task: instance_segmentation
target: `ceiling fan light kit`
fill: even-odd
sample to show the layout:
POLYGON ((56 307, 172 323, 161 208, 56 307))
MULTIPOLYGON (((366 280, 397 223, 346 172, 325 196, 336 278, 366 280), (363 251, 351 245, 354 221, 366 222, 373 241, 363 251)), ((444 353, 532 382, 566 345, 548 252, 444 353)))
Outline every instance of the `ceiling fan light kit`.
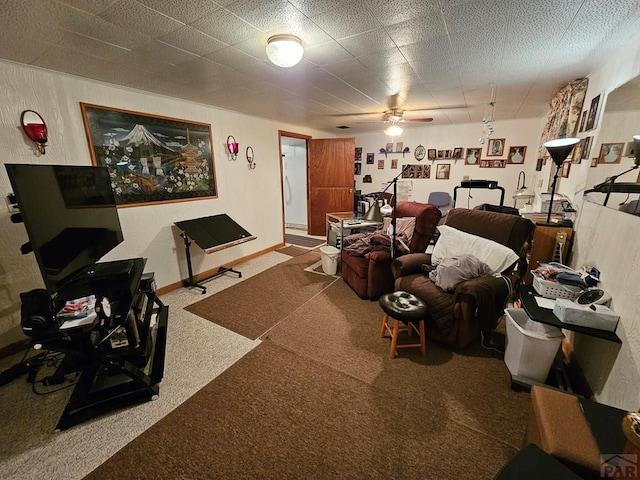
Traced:
POLYGON ((267 56, 272 63, 280 67, 287 68, 293 67, 301 61, 304 51, 301 40, 296 36, 285 34, 278 34, 270 37, 267 42, 266 51, 267 56))

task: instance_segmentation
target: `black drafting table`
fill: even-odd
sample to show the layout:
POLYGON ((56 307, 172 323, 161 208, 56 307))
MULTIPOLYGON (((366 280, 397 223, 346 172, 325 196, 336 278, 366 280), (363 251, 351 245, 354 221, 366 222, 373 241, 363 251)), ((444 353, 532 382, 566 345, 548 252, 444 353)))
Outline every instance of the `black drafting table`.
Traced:
POLYGON ((175 225, 182 231, 181 236, 184 240, 189 276, 189 285, 201 289, 203 294, 206 293, 206 288, 201 283, 227 272, 232 272, 241 277, 241 272, 228 267, 220 267, 216 273, 198 282, 194 282, 190 251, 191 240, 208 254, 246 242, 257 238, 244 229, 226 214, 217 215, 176 222, 175 225))

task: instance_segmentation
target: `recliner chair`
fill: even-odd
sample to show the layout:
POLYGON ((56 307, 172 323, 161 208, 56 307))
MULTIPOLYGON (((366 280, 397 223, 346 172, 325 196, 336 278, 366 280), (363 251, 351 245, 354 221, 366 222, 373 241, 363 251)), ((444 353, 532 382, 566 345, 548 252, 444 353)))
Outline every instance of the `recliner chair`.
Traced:
MULTIPOLYGON (((349 285, 360 298, 374 300, 386 293, 394 292, 394 277, 391 271, 391 258, 390 251, 372 251, 362 256, 352 255, 343 250, 341 254, 341 265, 343 281, 349 285)), ((416 217, 415 228, 408 247, 411 252, 424 252, 429 244, 441 217, 440 209, 432 205, 416 202, 398 202, 396 206, 396 218, 411 217, 416 217)), ((349 237, 345 237, 344 244, 348 242, 349 237)))

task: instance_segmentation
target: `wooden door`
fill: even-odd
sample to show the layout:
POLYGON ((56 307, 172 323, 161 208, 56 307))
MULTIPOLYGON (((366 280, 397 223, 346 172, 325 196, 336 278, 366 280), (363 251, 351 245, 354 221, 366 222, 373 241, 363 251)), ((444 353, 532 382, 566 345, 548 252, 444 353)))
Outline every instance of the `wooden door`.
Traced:
POLYGON ((528 260, 529 266, 525 279, 525 284, 532 284, 533 280, 533 276, 530 272, 538 267, 540 262, 546 262, 555 261, 568 265, 573 241, 573 229, 569 227, 537 225, 532 239, 530 252, 528 260))
POLYGON ((322 236, 326 235, 326 213, 337 212, 353 211, 354 199, 354 176, 355 138, 341 138, 339 139, 316 139, 308 141, 308 216, 309 234, 322 236))

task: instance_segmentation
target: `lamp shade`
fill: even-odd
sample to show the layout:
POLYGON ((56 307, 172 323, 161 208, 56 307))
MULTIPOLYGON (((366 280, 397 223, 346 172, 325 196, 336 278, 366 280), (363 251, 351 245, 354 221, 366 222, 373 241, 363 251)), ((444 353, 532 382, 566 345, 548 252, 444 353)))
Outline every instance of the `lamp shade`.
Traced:
POLYGON ((561 138, 546 142, 542 145, 546 148, 557 167, 562 166, 562 164, 572 151, 576 144, 580 142, 580 138, 561 138))
POLYGON ((304 51, 301 41, 299 38, 292 35, 286 35, 275 35, 269 38, 267 42, 266 53, 269 60, 277 66, 287 68, 292 67, 299 63, 302 58, 304 51))
POLYGON ((401 135, 403 131, 403 129, 399 126, 395 124, 390 126, 386 129, 384 131, 385 134, 392 137, 401 135))
POLYGON ((376 199, 368 210, 363 218, 364 220, 374 222, 382 222, 383 220, 378 200, 376 199))

